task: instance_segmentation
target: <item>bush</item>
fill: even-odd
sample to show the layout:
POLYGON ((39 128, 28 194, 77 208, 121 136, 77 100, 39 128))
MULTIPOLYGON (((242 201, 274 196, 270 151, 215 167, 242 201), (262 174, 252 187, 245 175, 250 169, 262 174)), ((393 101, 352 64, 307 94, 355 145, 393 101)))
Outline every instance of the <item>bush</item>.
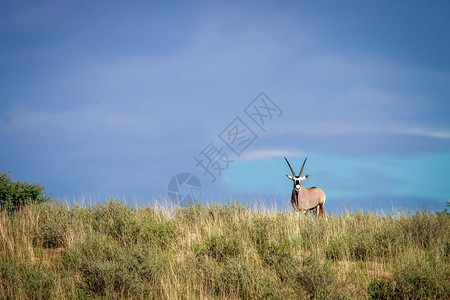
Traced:
POLYGON ((385 300, 396 299, 396 294, 395 296, 394 288, 391 282, 384 279, 375 279, 369 284, 368 289, 368 295, 370 299, 385 300))
POLYGON ((47 299, 51 298, 52 293, 54 286, 55 277, 45 265, 41 264, 32 264, 28 261, 23 261, 9 253, 3 254, 0 254, 0 299, 47 299))
POLYGON ((166 220, 159 223, 152 220, 147 222, 143 224, 140 231, 142 242, 152 244, 158 246, 162 249, 169 250, 171 245, 176 242, 176 238, 180 235, 180 231, 174 222, 170 220, 166 220))
POLYGON ((26 182, 14 181, 9 177, 7 173, 0 173, 0 207, 5 208, 9 211, 12 212, 20 209, 23 205, 35 203, 35 204, 45 202, 50 199, 44 192, 44 187, 39 184, 35 184, 26 182))
POLYGON ((336 295, 335 290, 334 292, 335 286, 334 284, 336 279, 335 272, 331 268, 330 260, 323 262, 317 258, 313 256, 309 256, 304 259, 302 263, 302 267, 297 276, 297 281, 300 285, 310 296, 310 298, 317 299, 325 299, 329 295, 336 295))
POLYGON ((450 299, 450 289, 448 285, 450 278, 450 269, 449 265, 438 262, 431 258, 428 258, 423 261, 414 263, 413 262, 409 262, 404 265, 400 265, 394 273, 394 278, 396 282, 396 293, 399 299, 450 299))
POLYGON ((193 247, 195 252, 198 256, 205 255, 210 257, 219 263, 224 261, 230 258, 237 257, 242 251, 242 245, 235 239, 231 239, 224 235, 214 235, 209 237, 205 240, 204 244, 197 244, 193 247))
POLYGON ((81 243, 62 253, 62 264, 64 269, 69 273, 78 272, 81 280, 78 284, 79 292, 90 297, 97 296, 111 298, 119 298, 140 295, 146 297, 152 292, 150 286, 156 287, 159 283, 160 273, 167 264, 166 257, 156 249, 151 248, 140 245, 130 245, 130 247, 124 247, 120 242, 115 240, 110 236, 97 233, 92 233, 81 243))
POLYGON ((335 261, 343 260, 344 259, 348 256, 347 251, 346 237, 341 234, 340 234, 330 238, 329 244, 325 247, 325 253, 327 258, 332 260, 335 261))
POLYGON ((83 212, 80 208, 72 207, 68 207, 59 201, 51 201, 49 205, 45 205, 42 210, 40 220, 40 227, 34 238, 34 245, 42 245, 43 248, 50 248, 69 247, 74 241, 83 237, 83 220, 85 220, 83 212))

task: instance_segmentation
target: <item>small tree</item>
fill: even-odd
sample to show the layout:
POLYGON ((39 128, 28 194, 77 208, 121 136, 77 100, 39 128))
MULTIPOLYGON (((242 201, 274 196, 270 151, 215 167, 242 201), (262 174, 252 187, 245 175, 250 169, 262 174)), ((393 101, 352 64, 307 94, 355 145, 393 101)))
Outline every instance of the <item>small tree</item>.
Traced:
POLYGON ((7 173, 0 173, 0 208, 4 208, 10 211, 15 211, 19 209, 24 205, 34 203, 40 203, 48 201, 50 199, 44 192, 44 187, 39 184, 35 184, 26 182, 14 181, 9 177, 7 173))
MULTIPOLYGON (((450 212, 448 212, 447 208, 444 209, 444 210, 440 212, 437 212, 435 213, 439 215, 450 216, 450 212)), ((450 202, 447 201, 446 203, 446 207, 449 207, 450 207, 450 202)))

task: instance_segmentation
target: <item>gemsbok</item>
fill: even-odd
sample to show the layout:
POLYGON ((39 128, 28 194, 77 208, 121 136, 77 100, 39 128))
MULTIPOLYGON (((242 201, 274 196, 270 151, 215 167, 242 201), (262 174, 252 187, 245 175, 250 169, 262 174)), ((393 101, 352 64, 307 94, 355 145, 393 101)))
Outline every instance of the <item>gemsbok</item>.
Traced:
POLYGON ((317 187, 307 188, 303 186, 302 181, 308 179, 310 175, 308 174, 302 177, 303 172, 307 158, 306 157, 303 164, 298 177, 295 173, 288 160, 284 157, 291 171, 293 176, 287 175, 286 176, 293 181, 293 188, 291 198, 291 203, 293 207, 295 212, 301 212, 305 214, 311 211, 317 216, 325 213, 324 209, 324 205, 326 198, 326 196, 323 190, 317 187))

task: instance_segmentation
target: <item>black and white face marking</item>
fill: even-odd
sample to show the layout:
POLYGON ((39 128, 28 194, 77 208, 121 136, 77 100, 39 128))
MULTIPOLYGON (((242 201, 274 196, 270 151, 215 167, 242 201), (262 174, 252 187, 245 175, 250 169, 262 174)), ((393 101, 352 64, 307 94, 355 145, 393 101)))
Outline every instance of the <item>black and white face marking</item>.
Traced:
POLYGON ((293 177, 295 176, 286 175, 289 179, 293 180, 294 184, 294 187, 296 191, 300 191, 302 187, 301 181, 308 179, 309 175, 309 174, 306 175, 301 177, 297 176, 293 177))

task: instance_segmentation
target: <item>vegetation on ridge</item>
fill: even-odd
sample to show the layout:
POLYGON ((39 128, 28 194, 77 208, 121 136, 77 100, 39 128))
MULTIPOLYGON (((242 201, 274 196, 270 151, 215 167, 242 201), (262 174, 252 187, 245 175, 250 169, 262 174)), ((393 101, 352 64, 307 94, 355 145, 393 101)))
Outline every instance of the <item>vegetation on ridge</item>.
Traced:
POLYGON ((105 203, 86 207, 64 205, 59 202, 27 205, 12 215, 6 210, 0 211, 0 298, 43 298, 47 299, 86 298, 141 298, 190 299, 194 298, 243 299, 271 298, 276 299, 450 299, 450 220, 447 214, 433 214, 426 211, 396 216, 379 216, 372 213, 345 213, 340 216, 329 215, 325 217, 299 216, 291 213, 250 209, 239 205, 195 206, 170 210, 161 206, 132 208, 118 201, 112 200, 105 203))

